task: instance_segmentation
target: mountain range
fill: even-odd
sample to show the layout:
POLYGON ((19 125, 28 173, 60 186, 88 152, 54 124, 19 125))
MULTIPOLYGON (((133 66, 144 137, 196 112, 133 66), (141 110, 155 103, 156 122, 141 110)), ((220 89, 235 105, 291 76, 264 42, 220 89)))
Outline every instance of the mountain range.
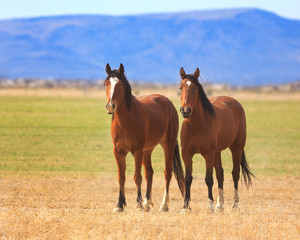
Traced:
POLYGON ((179 71, 182 66, 187 73, 193 73, 198 66, 205 82, 222 83, 238 86, 255 86, 269 84, 281 84, 300 80, 300 21, 283 18, 270 12, 252 9, 237 9, 151 14, 128 16, 86 15, 68 15, 0 20, 0 77, 13 78, 80 79, 94 80, 106 77, 105 68, 106 63, 110 63, 112 68, 118 68, 120 63, 124 64, 128 80, 135 82, 179 83, 179 71))

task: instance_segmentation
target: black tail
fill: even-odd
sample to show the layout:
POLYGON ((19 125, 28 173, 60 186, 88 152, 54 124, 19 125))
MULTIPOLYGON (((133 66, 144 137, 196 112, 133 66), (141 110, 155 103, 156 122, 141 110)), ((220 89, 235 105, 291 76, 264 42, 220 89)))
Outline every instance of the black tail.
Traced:
POLYGON ((242 170, 242 174, 244 178, 244 182, 245 182, 247 188, 249 188, 250 184, 251 186, 252 184, 251 176, 255 177, 251 171, 250 172, 250 168, 247 162, 244 150, 243 149, 242 156, 241 166, 242 170))
POLYGON ((173 165, 173 171, 176 179, 178 183, 179 188, 181 192, 182 196, 184 196, 185 183, 184 182, 184 175, 179 152, 178 141, 175 147, 173 161, 172 167, 173 165))

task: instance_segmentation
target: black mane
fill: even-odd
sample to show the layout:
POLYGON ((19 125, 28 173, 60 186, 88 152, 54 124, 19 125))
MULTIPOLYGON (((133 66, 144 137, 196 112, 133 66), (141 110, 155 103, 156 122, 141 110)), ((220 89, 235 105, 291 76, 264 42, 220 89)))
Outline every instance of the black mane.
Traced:
POLYGON ((199 97, 201 102, 204 109, 204 111, 208 111, 208 113, 212 116, 214 116, 214 111, 213 107, 211 103, 207 97, 204 91, 202 86, 198 80, 192 75, 189 74, 185 77, 188 79, 193 82, 198 89, 199 93, 199 97))
POLYGON ((112 77, 112 78, 116 77, 117 78, 121 81, 123 82, 125 90, 125 98, 126 104, 129 110, 130 110, 132 99, 135 97, 132 94, 131 87, 125 75, 126 74, 122 74, 117 70, 116 69, 112 71, 111 72, 107 77, 105 80, 105 82, 112 77))

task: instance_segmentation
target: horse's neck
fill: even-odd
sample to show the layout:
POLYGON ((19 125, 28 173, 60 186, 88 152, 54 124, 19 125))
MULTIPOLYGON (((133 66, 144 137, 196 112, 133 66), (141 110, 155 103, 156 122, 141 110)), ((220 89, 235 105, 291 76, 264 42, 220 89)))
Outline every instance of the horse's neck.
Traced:
POLYGON ((211 120, 210 122, 211 117, 207 111, 205 111, 199 99, 197 103, 197 104, 194 108, 190 118, 188 119, 187 119, 190 125, 195 128, 204 128, 211 124, 211 120))
POLYGON ((114 115, 113 124, 121 126, 124 126, 131 122, 135 119, 133 111, 131 111, 133 108, 134 110, 136 103, 137 105, 136 101, 133 100, 131 103, 131 107, 130 110, 129 110, 125 100, 117 107, 116 113, 115 111, 114 115))

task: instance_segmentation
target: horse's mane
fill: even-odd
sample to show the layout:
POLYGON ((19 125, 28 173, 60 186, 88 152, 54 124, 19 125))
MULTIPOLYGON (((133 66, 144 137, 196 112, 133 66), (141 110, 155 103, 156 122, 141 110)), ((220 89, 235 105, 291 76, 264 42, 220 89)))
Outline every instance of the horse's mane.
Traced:
POLYGON ((208 111, 208 113, 212 116, 214 116, 214 109, 211 103, 207 97, 202 86, 198 80, 192 75, 188 74, 187 76, 186 74, 186 78, 193 82, 196 87, 198 88, 199 93, 199 97, 201 102, 204 109, 204 111, 208 111))
POLYGON ((129 110, 130 110, 132 100, 135 98, 132 94, 131 87, 125 75, 125 74, 126 73, 122 74, 117 70, 116 69, 112 71, 111 72, 107 77, 105 80, 105 83, 109 78, 114 77, 118 78, 119 80, 123 82, 125 91, 125 98, 126 104, 129 110))

